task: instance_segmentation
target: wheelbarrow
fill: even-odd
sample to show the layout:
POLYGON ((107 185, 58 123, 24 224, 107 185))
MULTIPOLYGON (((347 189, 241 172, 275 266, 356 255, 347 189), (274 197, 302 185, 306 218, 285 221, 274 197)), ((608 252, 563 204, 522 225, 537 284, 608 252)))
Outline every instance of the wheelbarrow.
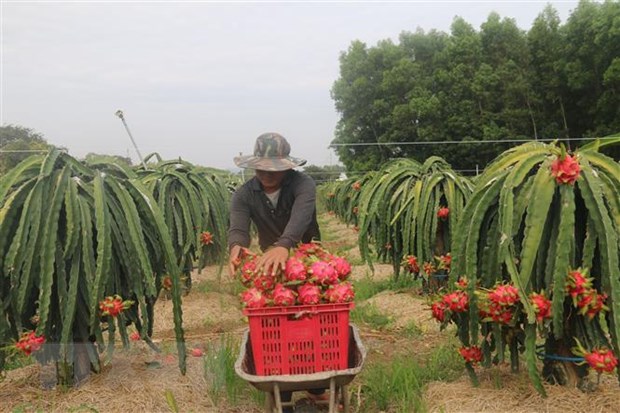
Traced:
POLYGON ((345 413, 350 413, 350 406, 347 386, 361 370, 366 356, 366 350, 361 342, 358 329, 354 325, 349 325, 349 346, 348 369, 327 371, 308 374, 297 374, 262 376, 256 375, 249 337, 249 329, 244 332, 240 353, 235 364, 235 370, 238 376, 251 384, 259 390, 267 393, 265 405, 266 413, 282 413, 282 408, 295 406, 294 402, 285 402, 281 400, 281 392, 287 392, 304 391, 316 389, 329 389, 329 400, 314 402, 319 405, 328 405, 330 413, 335 413, 339 410, 337 396, 340 396, 345 413))

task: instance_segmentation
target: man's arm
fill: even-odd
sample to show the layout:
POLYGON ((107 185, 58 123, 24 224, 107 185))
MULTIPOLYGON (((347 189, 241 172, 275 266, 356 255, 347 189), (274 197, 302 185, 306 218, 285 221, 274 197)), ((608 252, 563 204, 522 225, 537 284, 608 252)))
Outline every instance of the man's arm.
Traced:
POLYGON ((229 263, 229 271, 232 276, 236 269, 236 262, 242 247, 249 247, 251 240, 249 232, 250 224, 250 210, 247 198, 247 194, 245 194, 242 188, 233 193, 230 212, 230 225, 228 233, 229 263))

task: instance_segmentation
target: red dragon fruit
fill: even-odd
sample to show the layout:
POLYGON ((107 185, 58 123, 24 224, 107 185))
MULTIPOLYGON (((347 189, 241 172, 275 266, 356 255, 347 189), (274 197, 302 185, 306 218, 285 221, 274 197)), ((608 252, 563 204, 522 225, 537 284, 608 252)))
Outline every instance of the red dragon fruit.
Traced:
POLYGON ((449 215, 449 208, 445 207, 440 207, 437 213, 437 217, 443 220, 445 220, 449 215))
POLYGON ((457 291, 444 295, 442 299, 447 306, 450 311, 456 313, 463 312, 467 311, 469 302, 469 298, 466 292, 462 291, 457 291))
POLYGON ((439 322, 443 323, 445 320, 446 315, 445 312, 448 311, 448 306, 446 302, 442 301, 436 301, 438 302, 434 302, 431 306, 432 316, 439 322))
POLYGON ((618 364, 618 359, 614 355, 612 351, 608 349, 598 349, 588 353, 584 354, 584 358, 588 365, 599 373, 607 372, 611 374, 618 364))
POLYGON ((536 320, 541 323, 544 319, 551 318, 551 302, 545 295, 543 291, 541 294, 533 293, 529 296, 532 303, 536 313, 536 320))
POLYGON ((464 359, 466 363, 476 364, 482 360, 482 352, 480 347, 474 345, 469 347, 463 347, 458 351, 464 359))
POLYGON ((412 255, 407 255, 409 256, 405 256, 401 264, 402 264, 406 271, 410 273, 415 274, 419 273, 420 269, 418 264, 417 257, 412 255))
POLYGON ((468 286, 469 283, 467 278, 465 277, 461 277, 455 284, 456 288, 460 290, 466 290, 468 286))
POLYGON ((323 248, 322 249, 321 245, 315 242, 309 242, 311 243, 300 244, 296 249, 294 253, 294 257, 299 259, 303 259, 311 256, 315 256, 321 259, 328 254, 323 248))
POLYGON ((248 308, 263 308, 266 304, 266 298, 262 292, 255 288, 250 288, 242 293, 241 294, 241 298, 244 305, 248 308))
POLYGON ((256 261, 252 259, 252 260, 245 262, 241 270, 241 281, 244 286, 249 287, 253 284, 256 277, 256 261))
POLYGON ((285 276, 286 280, 291 281, 303 281, 307 279, 307 275, 306 268, 302 261, 295 257, 292 257, 287 260, 285 267, 285 276))
POLYGON ((514 314, 513 307, 509 306, 502 306, 496 303, 491 303, 490 308, 489 314, 490 314, 493 321, 498 323, 507 325, 511 323, 514 314))
POLYGON ((577 305, 578 300, 578 296, 584 294, 586 290, 592 288, 592 278, 587 276, 587 271, 579 269, 569 272, 566 283, 566 290, 572 298, 575 305, 577 305))
POLYGON ((117 295, 105 297, 102 301, 99 302, 99 306, 102 316, 106 316, 117 317, 119 314, 128 309, 135 303, 130 300, 123 300, 121 296, 117 295))
POLYGON ((27 356, 28 356, 33 352, 40 350, 46 340, 44 336, 37 336, 33 330, 29 332, 23 332, 19 340, 15 345, 16 348, 21 351, 27 356))
POLYGON ((310 272, 312 273, 312 278, 316 279, 318 283, 325 285, 338 283, 338 274, 335 268, 326 262, 322 261, 317 261, 312 264, 310 268, 310 272))
POLYGON ((276 281, 274 277, 270 275, 262 275, 260 276, 255 278, 253 284, 255 288, 262 292, 264 292, 273 289, 276 283, 276 281))
POLYGON ((347 282, 334 285, 327 289, 325 296, 327 300, 331 303, 343 303, 353 301, 354 297, 354 292, 351 284, 347 282))
POLYGON ((294 305, 295 301, 295 293, 291 289, 287 288, 282 284, 278 283, 275 287, 273 294, 273 301, 274 305, 279 306, 289 306, 294 305))
POLYGON ((303 305, 307 305, 318 304, 320 300, 320 289, 318 286, 311 284, 304 284, 298 288, 298 299, 299 303, 303 305))
POLYGON ((329 262, 329 263, 336 271, 340 280, 343 281, 347 279, 351 272, 351 266, 349 262, 345 258, 337 256, 333 256, 329 262))
POLYGON ((519 297, 517 288, 509 284, 502 284, 498 285, 493 291, 489 292, 488 297, 491 302, 496 303, 503 306, 510 306, 515 304, 519 301, 519 297))
POLYGON ((571 156, 566 153, 563 158, 559 157, 554 160, 551 165, 551 173, 558 184, 566 184, 573 185, 578 178, 580 173, 580 166, 577 160, 577 156, 571 156))

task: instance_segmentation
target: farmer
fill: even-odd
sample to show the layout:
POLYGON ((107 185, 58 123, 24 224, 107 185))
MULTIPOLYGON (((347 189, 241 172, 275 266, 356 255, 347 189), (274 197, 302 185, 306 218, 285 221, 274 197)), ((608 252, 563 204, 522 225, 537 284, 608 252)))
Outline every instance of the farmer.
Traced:
MULTIPOLYGON (((229 256, 229 271, 232 276, 235 272, 235 261, 239 256, 242 247, 248 248, 251 242, 250 231, 250 220, 254 222, 258 232, 259 246, 264 253, 257 261, 257 270, 275 275, 278 268, 283 270, 289 257, 289 250, 301 242, 305 243, 321 239, 316 214, 316 188, 313 179, 293 168, 304 165, 307 161, 289 156, 290 146, 284 137, 276 133, 264 133, 256 139, 253 155, 235 157, 234 162, 239 168, 255 169, 255 176, 243 184, 232 196, 228 237, 229 256)), ((309 390, 309 396, 315 399, 325 399, 326 395, 323 389, 309 390)), ((281 401, 291 402, 292 392, 281 392, 281 401)), ((293 412, 292 407, 283 408, 284 413, 293 412)))
POLYGON ((250 220, 254 222, 257 229, 260 248, 264 253, 257 263, 257 269, 274 275, 278 268, 284 269, 291 248, 295 247, 300 241, 304 243, 321 239, 316 214, 316 188, 313 179, 306 175, 292 169, 306 164, 305 160, 289 156, 290 146, 284 137, 276 133, 264 133, 256 139, 253 155, 234 157, 234 163, 241 168, 254 169, 256 174, 233 193, 230 214, 230 226, 228 234, 228 245, 230 253, 229 269, 232 276, 235 271, 235 259, 239 256, 242 247, 250 247, 250 220))

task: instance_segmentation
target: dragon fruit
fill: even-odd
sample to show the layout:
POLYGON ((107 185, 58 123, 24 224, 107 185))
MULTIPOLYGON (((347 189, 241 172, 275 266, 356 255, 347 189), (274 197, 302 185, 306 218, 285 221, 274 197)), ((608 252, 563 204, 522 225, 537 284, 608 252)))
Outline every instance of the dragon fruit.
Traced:
POLYGON ((266 298, 262 292, 255 288, 250 288, 242 293, 241 294, 241 298, 244 305, 248 308, 263 308, 266 304, 266 298))
POLYGON ((584 358, 588 365, 599 373, 605 372, 610 373, 615 369, 618 364, 618 359, 614 355, 612 351, 607 349, 598 349, 584 355, 584 358))
POLYGON ((445 312, 449 309, 447 303, 443 301, 436 301, 438 302, 434 302, 431 306, 432 316, 439 322, 443 323, 445 320, 445 316, 446 316, 445 312))
POLYGON ((248 287, 252 285, 256 276, 256 262, 253 260, 244 263, 241 272, 241 281, 244 286, 248 287))
POLYGON ((417 257, 412 255, 407 255, 403 260, 401 264, 402 264, 405 269, 406 270, 411 273, 415 274, 419 273, 420 269, 418 264, 417 257))
POLYGON ((476 364, 482 360, 482 352, 480 347, 474 345, 469 347, 463 347, 458 351, 464 359, 466 363, 476 364))
POLYGON ((488 294, 488 299, 492 302, 504 306, 510 306, 515 304, 519 301, 519 297, 517 288, 512 285, 508 284, 499 285, 493 290, 488 294))
POLYGON ((333 284, 337 283, 339 278, 336 269, 332 266, 326 262, 322 261, 318 261, 311 264, 310 271, 312 275, 312 278, 316 279, 318 283, 324 285, 333 284))
POLYGON ((551 165, 551 174, 555 179, 557 184, 566 184, 573 185, 575 181, 579 178, 580 171, 580 167, 576 156, 571 156, 566 153, 563 158, 559 157, 554 160, 551 165))
POLYGON ((298 300, 300 304, 305 305, 318 304, 321 298, 320 289, 318 286, 311 284, 304 284, 298 288, 298 300))
POLYGON ((263 276, 256 277, 254 280, 253 284, 255 288, 262 292, 273 289, 276 283, 276 281, 274 277, 270 275, 261 275, 263 276))
POLYGON ((287 288, 282 284, 278 283, 273 291, 273 301, 274 305, 279 306, 292 306, 295 302, 295 293, 291 289, 287 288))
POLYGON ((455 313, 467 311, 469 302, 469 298, 467 294, 463 291, 456 291, 451 293, 444 295, 442 299, 445 304, 450 311, 455 313))
POLYGON ((327 289, 325 293, 325 296, 328 302, 333 303, 343 303, 353 301, 354 297, 354 292, 351 284, 347 282, 344 283, 336 284, 327 289))
POLYGON ((134 304, 134 301, 128 300, 123 300, 121 296, 117 295, 105 297, 102 301, 99 302, 99 306, 102 316, 106 316, 117 317, 119 314, 128 309, 134 304))
POLYGON ((340 280, 343 281, 347 279, 351 272, 351 266, 349 262, 343 257, 333 256, 329 263, 336 271, 340 280))
POLYGON ((536 313, 536 321, 541 322, 547 318, 551 318, 551 300, 547 299, 543 291, 541 294, 533 293, 529 296, 532 303, 536 313))
POLYGON ((27 356, 28 356, 33 352, 40 350, 46 340, 44 336, 37 336, 33 330, 29 332, 24 332, 21 336, 19 340, 14 347, 21 351, 27 356))
POLYGON ((449 215, 449 208, 445 207, 440 207, 437 213, 437 217, 443 220, 445 220, 449 215))
POLYGON ((291 281, 305 281, 307 277, 307 273, 305 265, 298 258, 292 257, 287 260, 285 267, 285 272, 284 272, 286 280, 291 281))
POLYGON ((321 259, 327 255, 327 251, 322 248, 321 245, 315 242, 300 244, 296 249, 294 253, 294 257, 299 259, 303 259, 311 256, 315 256, 320 259, 321 259))

